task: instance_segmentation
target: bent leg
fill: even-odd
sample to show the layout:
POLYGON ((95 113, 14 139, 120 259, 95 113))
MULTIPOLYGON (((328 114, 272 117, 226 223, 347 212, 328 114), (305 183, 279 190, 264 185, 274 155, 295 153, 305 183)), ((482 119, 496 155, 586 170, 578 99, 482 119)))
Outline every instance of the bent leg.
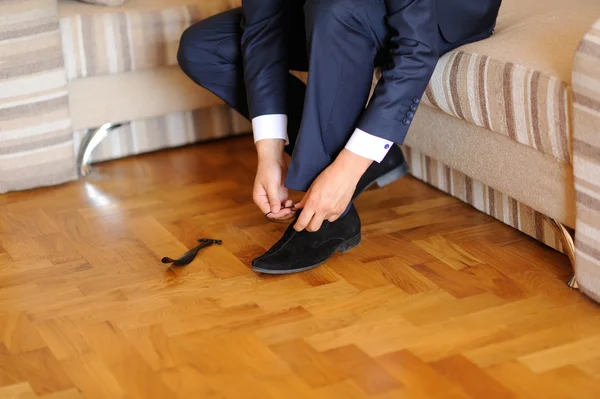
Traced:
MULTIPOLYGON (((241 48, 242 29, 241 25, 243 13, 240 7, 214 16, 201 21, 191 26, 183 33, 178 52, 178 61, 181 68, 194 82, 212 92, 245 117, 249 119, 249 114, 243 70, 243 60, 241 48)), ((288 84, 288 132, 290 139, 290 145, 286 149, 291 155, 300 125, 306 87, 303 82, 289 74, 288 84)))
POLYGON ((384 0, 307 0, 305 7, 306 27, 309 52, 309 76, 302 123, 286 182, 287 187, 301 191, 307 191, 313 181, 335 158, 344 147, 352 134, 368 100, 372 83, 375 61, 388 34, 385 22, 386 10, 384 0))

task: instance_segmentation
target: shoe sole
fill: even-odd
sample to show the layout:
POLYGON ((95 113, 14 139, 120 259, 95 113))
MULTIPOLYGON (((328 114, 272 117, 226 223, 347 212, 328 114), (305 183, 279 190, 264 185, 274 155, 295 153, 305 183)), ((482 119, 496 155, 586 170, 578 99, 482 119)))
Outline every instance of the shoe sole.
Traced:
MULTIPOLYGON (((328 258, 326 260, 310 266, 291 270, 270 270, 259 268, 252 267, 252 270, 263 274, 278 275, 292 274, 310 270, 315 268, 327 262, 328 258)), ((361 234, 354 237, 347 240, 338 246, 334 252, 338 252, 343 253, 347 252, 356 247, 361 243, 361 234)))
POLYGON ((406 175, 409 171, 409 166, 405 161, 403 164, 395 168, 383 175, 369 183, 361 192, 357 194, 355 198, 376 184, 380 189, 392 183, 406 175))

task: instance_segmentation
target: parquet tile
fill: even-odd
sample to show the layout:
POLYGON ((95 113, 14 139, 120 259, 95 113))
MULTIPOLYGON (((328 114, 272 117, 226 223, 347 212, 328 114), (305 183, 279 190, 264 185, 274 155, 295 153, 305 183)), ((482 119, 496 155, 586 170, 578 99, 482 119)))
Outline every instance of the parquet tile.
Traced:
POLYGON ((441 360, 432 363, 433 368, 450 380, 458 384, 470 397, 483 397, 491 399, 508 399, 517 398, 516 394, 494 379, 485 371, 461 355, 456 355, 447 357, 441 360))
POLYGON ((140 156, 98 165, 91 176, 72 184, 0 196, 0 398, 38 398, 57 399, 104 398, 335 399, 425 399, 600 398, 600 314, 598 306, 564 284, 571 271, 568 258, 409 176, 384 189, 366 192, 356 203, 363 222, 363 243, 350 253, 335 255, 326 265, 306 273, 289 276, 259 276, 249 269, 250 262, 279 238, 286 226, 268 224, 250 201, 255 157, 251 138, 240 138, 140 156), (206 248, 189 267, 169 269, 159 261, 162 256, 178 256, 204 237, 223 239, 223 245, 206 248))

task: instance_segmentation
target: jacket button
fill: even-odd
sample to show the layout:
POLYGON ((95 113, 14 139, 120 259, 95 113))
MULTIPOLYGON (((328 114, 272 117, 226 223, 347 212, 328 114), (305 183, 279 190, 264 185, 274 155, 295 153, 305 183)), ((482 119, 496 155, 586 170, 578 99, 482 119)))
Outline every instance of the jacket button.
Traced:
POLYGON ((406 117, 403 121, 403 123, 406 125, 408 125, 412 122, 407 118, 406 117))
POLYGON ((419 107, 415 104, 411 104, 410 108, 412 111, 416 111, 418 108, 419 107))
POLYGON ((407 114, 408 118, 413 118, 415 114, 414 113, 414 112, 409 111, 407 114))
POLYGON ((414 97, 416 98, 413 98, 413 103, 418 104, 420 103, 420 99, 418 97, 414 97))

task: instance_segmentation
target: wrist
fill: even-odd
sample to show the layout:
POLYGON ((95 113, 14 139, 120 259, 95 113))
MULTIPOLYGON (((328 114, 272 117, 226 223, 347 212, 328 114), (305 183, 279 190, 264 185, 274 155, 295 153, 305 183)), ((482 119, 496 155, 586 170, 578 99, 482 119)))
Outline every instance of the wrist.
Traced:
POLYGON ((343 149, 338 156, 334 162, 337 166, 343 170, 347 171, 359 179, 364 174, 371 164, 372 164, 373 160, 359 155, 347 149, 343 149))
POLYGON ((263 139, 256 142, 256 147, 259 161, 276 161, 278 162, 282 160, 286 141, 282 139, 263 139))

